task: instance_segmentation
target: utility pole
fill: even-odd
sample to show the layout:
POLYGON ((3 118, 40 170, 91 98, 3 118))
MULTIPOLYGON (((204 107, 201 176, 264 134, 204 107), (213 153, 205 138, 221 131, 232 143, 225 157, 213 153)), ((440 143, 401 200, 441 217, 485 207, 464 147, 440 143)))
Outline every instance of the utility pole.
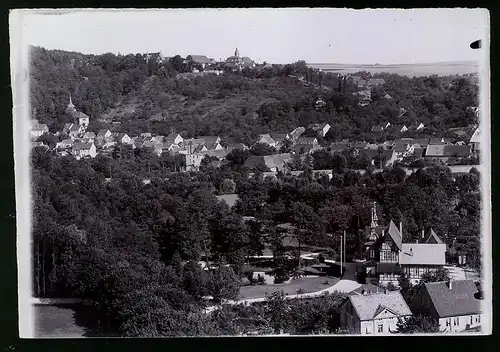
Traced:
POLYGON ((342 259, 343 253, 343 237, 341 234, 340 241, 340 274, 342 278, 342 271, 343 273, 342 266, 342 261, 343 257, 342 259))

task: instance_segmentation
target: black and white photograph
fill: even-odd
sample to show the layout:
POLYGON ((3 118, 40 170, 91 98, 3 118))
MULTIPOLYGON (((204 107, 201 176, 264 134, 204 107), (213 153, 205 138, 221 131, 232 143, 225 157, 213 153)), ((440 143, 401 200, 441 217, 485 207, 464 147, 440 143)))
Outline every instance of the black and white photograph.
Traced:
POLYGON ((492 331, 492 297, 489 14, 487 9, 446 9, 224 8, 204 9, 77 9, 11 10, 10 17, 18 276, 19 335, 24 338, 288 336, 325 335, 397 336, 402 335, 489 335, 492 331))

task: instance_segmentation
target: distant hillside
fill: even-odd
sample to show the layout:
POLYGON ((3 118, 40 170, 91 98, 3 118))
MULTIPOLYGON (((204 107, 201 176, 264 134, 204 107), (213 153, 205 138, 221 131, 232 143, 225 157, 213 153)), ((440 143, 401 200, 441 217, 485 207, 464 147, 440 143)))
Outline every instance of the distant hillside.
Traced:
POLYGON ((454 62, 424 63, 418 64, 393 64, 389 65, 349 64, 319 63, 308 63, 307 66, 316 69, 320 69, 326 72, 334 72, 342 74, 351 74, 361 71, 365 71, 374 74, 381 73, 396 74, 411 77, 428 76, 433 75, 444 76, 470 74, 477 74, 479 71, 478 63, 474 61, 456 61, 454 62))
MULTIPOLYGON (((220 76, 215 75, 183 77, 178 73, 192 71, 179 55, 162 63, 141 54, 121 56, 109 54, 95 56, 32 47, 31 88, 33 118, 49 125, 51 131, 57 131, 72 118, 65 114, 70 92, 76 108, 91 117, 90 130, 109 128, 134 135, 147 131, 164 135, 174 130, 186 136, 218 134, 229 139, 251 143, 258 134, 273 131, 289 131, 298 126, 305 126, 315 122, 328 122, 333 126, 326 138, 330 140, 345 138, 370 138, 370 127, 386 120, 394 124, 409 124, 417 120, 425 123, 430 133, 453 127, 465 126, 475 123, 475 117, 465 111, 468 106, 477 106, 478 87, 465 78, 405 77, 387 74, 378 75, 386 80, 386 84, 372 88, 372 104, 365 107, 357 106, 358 98, 351 94, 337 92, 338 80, 335 75, 325 74, 320 78, 318 72, 308 73, 304 62, 261 69, 245 69, 240 73, 227 72, 220 76), (327 105, 317 112, 314 108, 314 102, 321 97, 327 105), (382 98, 387 92, 394 98, 390 100, 382 98), (400 115, 401 108, 407 110, 406 114, 400 115), (318 87, 322 79, 322 90, 318 87)), ((357 90, 350 84, 349 92, 357 90)))

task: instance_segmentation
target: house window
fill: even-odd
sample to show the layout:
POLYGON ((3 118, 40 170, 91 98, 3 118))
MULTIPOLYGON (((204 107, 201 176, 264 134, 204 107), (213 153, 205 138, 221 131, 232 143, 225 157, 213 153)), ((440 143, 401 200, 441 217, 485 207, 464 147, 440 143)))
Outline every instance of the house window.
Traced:
POLYGON ((476 318, 476 322, 479 323, 480 323, 480 315, 477 315, 476 318))
POLYGON ((446 325, 447 327, 451 325, 451 319, 447 319, 446 321, 446 325))
POLYGON ((470 323, 472 326, 473 322, 473 316, 471 316, 470 319, 470 323))
POLYGON ((381 333, 383 332, 383 324, 378 324, 378 332, 381 333))
POLYGON ((454 318, 454 326, 458 326, 459 324, 459 317, 455 317, 457 318, 454 318))

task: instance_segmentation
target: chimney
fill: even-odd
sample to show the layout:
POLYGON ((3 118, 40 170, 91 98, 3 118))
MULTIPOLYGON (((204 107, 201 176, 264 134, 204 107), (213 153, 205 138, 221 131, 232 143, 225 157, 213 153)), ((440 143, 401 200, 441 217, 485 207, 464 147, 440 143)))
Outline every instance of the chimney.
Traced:
POLYGON ((400 221, 400 233, 402 237, 402 221, 400 221))

